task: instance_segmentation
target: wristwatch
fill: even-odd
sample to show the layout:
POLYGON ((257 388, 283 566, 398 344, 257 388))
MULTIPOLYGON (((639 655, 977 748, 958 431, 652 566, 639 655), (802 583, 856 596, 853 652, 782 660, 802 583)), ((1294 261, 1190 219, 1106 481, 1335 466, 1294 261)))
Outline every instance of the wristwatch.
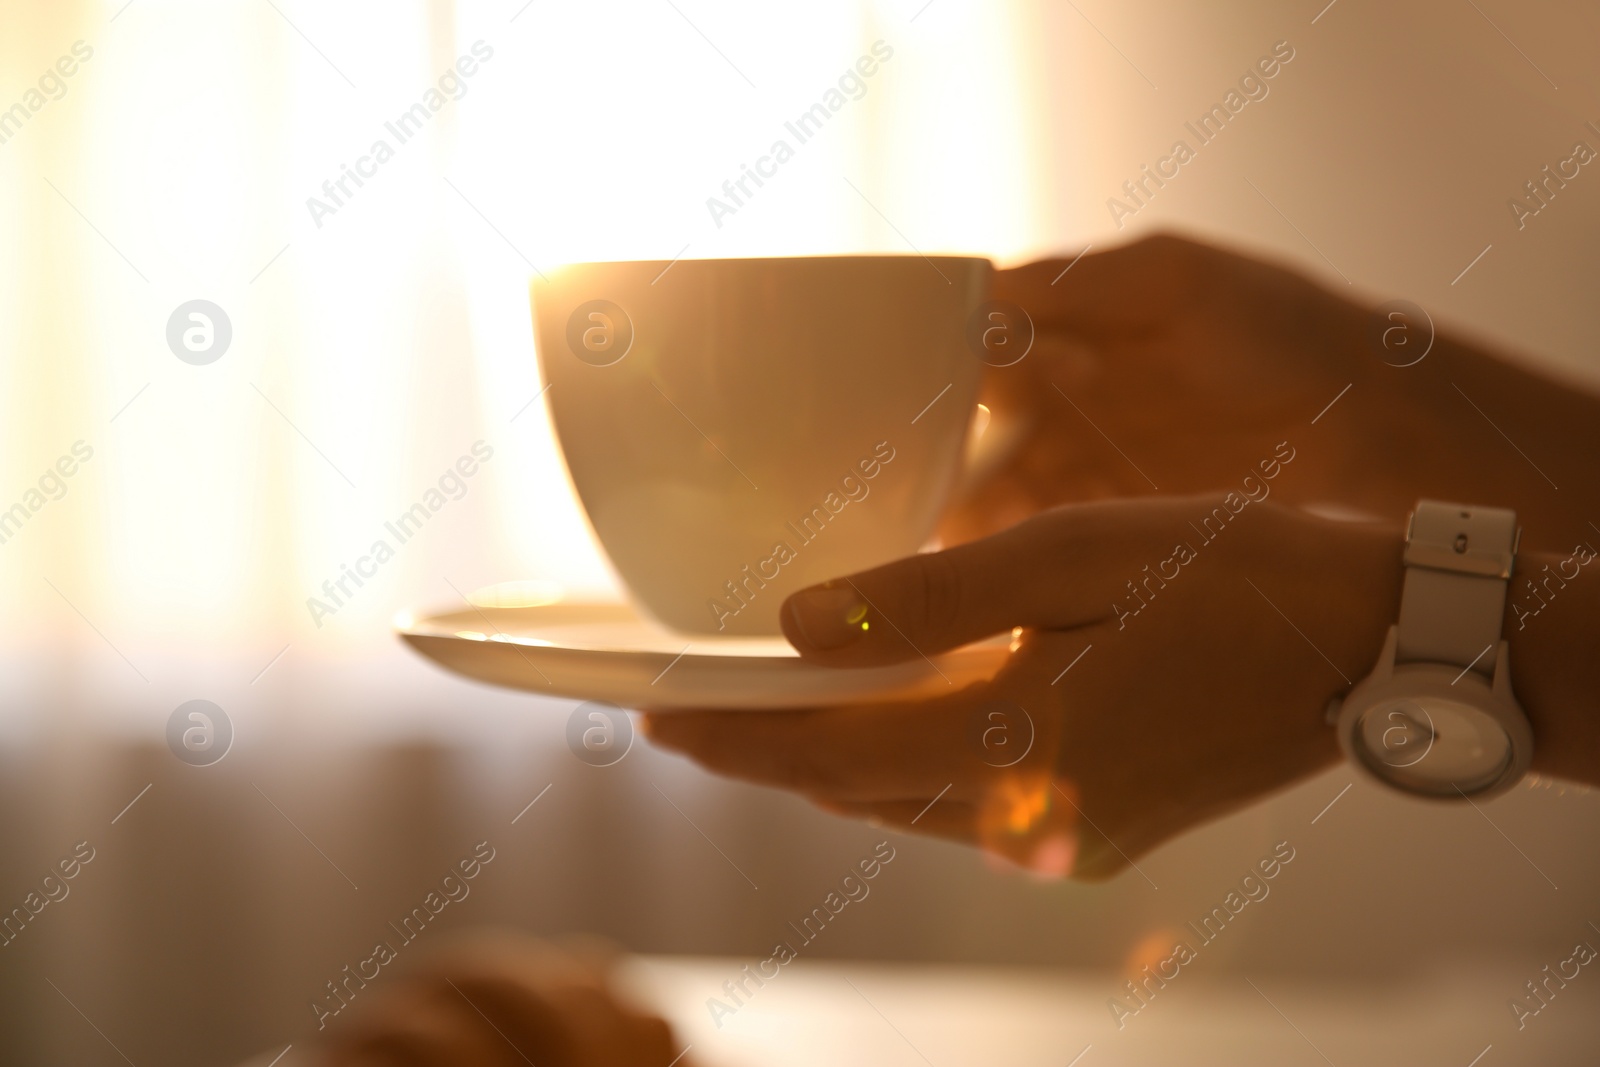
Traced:
POLYGON ((1511 691, 1507 644, 1502 636, 1504 605, 1520 534, 1514 511, 1423 500, 1411 514, 1403 557, 1405 574, 1398 622, 1390 627, 1381 657, 1373 672, 1328 711, 1346 756, 1369 775, 1398 789, 1421 796, 1452 799, 1493 795, 1516 785, 1530 765, 1533 745, 1532 727, 1511 691))

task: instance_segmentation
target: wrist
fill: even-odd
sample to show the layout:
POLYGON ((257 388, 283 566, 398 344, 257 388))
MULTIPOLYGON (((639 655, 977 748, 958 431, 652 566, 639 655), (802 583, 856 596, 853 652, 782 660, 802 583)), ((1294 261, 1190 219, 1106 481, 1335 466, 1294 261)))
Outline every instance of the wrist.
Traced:
MULTIPOLYGON (((1341 615, 1346 621, 1347 672, 1350 683, 1358 682, 1370 672, 1381 656, 1388 631, 1397 622, 1404 579, 1404 532, 1400 525, 1356 523, 1338 523, 1343 564, 1338 571, 1339 597, 1345 603, 1341 615)), ((1325 583, 1330 576, 1319 576, 1325 583)))
POLYGON ((1513 694, 1504 616, 1509 577, 1515 559, 1516 517, 1510 510, 1423 500, 1413 511, 1403 555, 1401 604, 1376 666, 1339 701, 1336 725, 1339 743, 1354 765, 1392 787, 1414 795, 1453 800, 1460 796, 1493 796, 1517 785, 1528 771, 1536 748, 1532 722, 1513 694))
POLYGON ((1329 666, 1322 678, 1324 688, 1305 708, 1317 727, 1318 740, 1337 756, 1337 738, 1325 721, 1329 700, 1342 697, 1374 668, 1382 652, 1389 627, 1397 621, 1403 578, 1404 530, 1398 525, 1330 520, 1303 511, 1283 510, 1284 526, 1269 532, 1272 544, 1283 551, 1280 557, 1268 546, 1253 547, 1256 559, 1272 559, 1286 578, 1275 579, 1294 591, 1291 602, 1275 596, 1272 601, 1302 632, 1301 636, 1329 666))
MULTIPOLYGON (((1600 693, 1600 659, 1593 655, 1594 619, 1600 619, 1600 537, 1599 533, 1563 552, 1519 551, 1507 591, 1500 632, 1507 644, 1512 694, 1533 729, 1532 772, 1600 786, 1600 719, 1594 694, 1600 693)), ((1360 682, 1378 661, 1389 627, 1397 622, 1405 569, 1402 563, 1404 537, 1398 529, 1350 524, 1334 537, 1336 563, 1317 578, 1330 589, 1330 609, 1349 624, 1344 646, 1355 669, 1350 680, 1360 682)))
POLYGON ((1563 385, 1473 345, 1441 335, 1425 361, 1408 368, 1376 367, 1385 397, 1382 422, 1396 428, 1389 455, 1368 449, 1367 461, 1383 472, 1402 514, 1420 497, 1513 508, 1524 526, 1524 547, 1555 550, 1584 528, 1585 516, 1573 506, 1600 488, 1600 482, 1587 467, 1570 465, 1570 459, 1600 449, 1600 401, 1578 389, 1563 385))
POLYGON ((1523 461, 1467 399, 1474 387, 1461 388, 1456 379, 1479 381, 1483 355, 1439 337, 1424 362, 1408 367, 1388 366, 1374 357, 1367 361, 1349 397, 1362 412, 1340 475, 1340 483, 1351 488, 1365 510, 1399 524, 1419 499, 1461 500, 1516 508, 1526 497, 1529 477, 1539 477, 1529 468, 1514 469, 1512 461, 1523 461))

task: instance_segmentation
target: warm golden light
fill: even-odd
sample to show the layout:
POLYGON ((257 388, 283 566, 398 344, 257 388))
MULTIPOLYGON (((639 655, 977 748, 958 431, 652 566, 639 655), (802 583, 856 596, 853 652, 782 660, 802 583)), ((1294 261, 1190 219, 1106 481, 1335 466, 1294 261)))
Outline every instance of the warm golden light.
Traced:
POLYGON ((475 590, 467 597, 474 606, 490 608, 520 608, 542 606, 558 602, 563 598, 563 588, 555 581, 534 579, 498 583, 475 590))

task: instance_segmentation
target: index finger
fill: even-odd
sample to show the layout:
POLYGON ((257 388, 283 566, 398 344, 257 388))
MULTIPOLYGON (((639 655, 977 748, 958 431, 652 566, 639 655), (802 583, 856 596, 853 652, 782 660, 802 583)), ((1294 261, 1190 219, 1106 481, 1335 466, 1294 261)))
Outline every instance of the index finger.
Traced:
POLYGON ((1029 634, 994 678, 923 702, 854 705, 781 712, 700 711, 645 712, 644 729, 652 741, 687 754, 718 774, 847 802, 923 801, 948 787, 952 800, 983 800, 1014 777, 1053 765, 1060 731, 1060 697, 1047 684, 1066 647, 1077 643, 1047 634, 1029 634))
POLYGON ((964 715, 943 700, 932 705, 898 704, 834 707, 778 712, 677 711, 644 715, 644 730, 652 742, 687 755, 714 773, 753 783, 838 799, 864 802, 922 797, 936 778, 935 792, 958 775, 970 775, 979 763, 964 741, 964 715))
POLYGON ((862 667, 924 658, 1018 627, 1042 630, 1066 630, 1100 622, 1112 616, 1130 572, 1174 554, 1176 542, 1191 534, 1187 515, 1207 512, 1220 498, 1142 498, 1069 505, 1048 510, 1002 532, 936 552, 922 553, 797 592, 787 599, 779 616, 787 639, 810 661, 834 667, 862 667))

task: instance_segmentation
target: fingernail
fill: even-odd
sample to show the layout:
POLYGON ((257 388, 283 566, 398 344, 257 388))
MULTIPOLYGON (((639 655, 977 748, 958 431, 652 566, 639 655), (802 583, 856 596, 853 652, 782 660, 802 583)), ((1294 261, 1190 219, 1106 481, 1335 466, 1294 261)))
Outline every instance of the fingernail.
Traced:
POLYGON ((786 604, 786 610, 799 633, 813 649, 830 650, 841 648, 857 640, 869 629, 868 606, 851 585, 837 587, 819 586, 795 594, 786 604))

